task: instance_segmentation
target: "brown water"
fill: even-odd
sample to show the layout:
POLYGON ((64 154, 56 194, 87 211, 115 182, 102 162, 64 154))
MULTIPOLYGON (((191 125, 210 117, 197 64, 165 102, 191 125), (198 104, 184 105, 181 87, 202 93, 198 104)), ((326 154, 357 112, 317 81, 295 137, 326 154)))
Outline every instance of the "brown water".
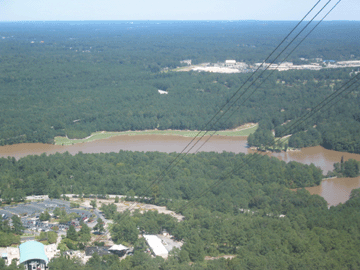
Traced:
MULTIPOLYGON (((304 164, 309 164, 313 163, 322 169, 324 174, 325 174, 329 171, 333 170, 333 163, 340 162, 342 155, 345 161, 351 158, 360 161, 360 155, 342 152, 338 152, 325 149, 320 146, 305 148, 300 151, 296 151, 292 152, 271 154, 278 158, 287 162, 292 161, 300 162, 304 164)), ((333 206, 342 203, 346 202, 349 198, 352 189, 360 188, 360 176, 355 178, 335 178, 323 180, 320 186, 305 188, 312 194, 317 194, 323 197, 327 201, 329 206, 333 206)))
POLYGON ((320 186, 305 188, 312 194, 317 194, 323 197, 327 201, 329 206, 334 206, 340 203, 346 202, 349 198, 352 189, 360 188, 360 177, 355 178, 337 178, 327 179, 323 180, 320 186))
MULTIPOLYGON (((0 146, 0 157, 6 157, 10 156, 18 159, 28 155, 39 155, 43 153, 49 154, 53 154, 57 152, 62 153, 67 151, 71 154, 75 154, 79 152, 88 153, 98 153, 119 152, 120 150, 139 151, 156 151, 169 153, 182 151, 185 146, 191 142, 192 138, 179 136, 153 135, 139 135, 133 136, 123 135, 90 142, 64 146, 38 143, 27 143, 4 146, 0 146)), ((212 151, 216 152, 231 151, 237 153, 247 153, 248 149, 246 146, 246 137, 237 137, 215 136, 205 144, 201 149, 201 151, 211 152, 212 151)), ((201 141, 192 149, 191 153, 195 152, 202 143, 201 141)))
POLYGON ((325 175, 329 171, 333 171, 333 164, 341 161, 341 157, 343 156, 345 161, 349 159, 354 159, 360 161, 360 154, 354 154, 343 152, 339 152, 331 150, 328 150, 320 146, 315 146, 317 147, 312 147, 304 148, 299 151, 293 151, 285 153, 286 152, 278 153, 274 153, 271 155, 279 158, 279 159, 287 162, 291 161, 295 161, 300 162, 304 164, 309 164, 314 163, 316 166, 321 168, 325 175))
MULTIPOLYGON (((169 153, 172 152, 180 152, 193 139, 187 137, 159 135, 141 135, 133 136, 124 135, 91 142, 65 146, 36 143, 32 144, 21 144, 6 146, 0 146, 0 157, 5 157, 10 156, 18 159, 28 155, 53 154, 57 152, 63 153, 67 151, 71 154, 75 154, 79 152, 88 153, 96 153, 119 152, 120 150, 141 151, 156 151, 169 153)), ((286 162, 295 161, 307 164, 313 163, 324 171, 324 174, 333 169, 333 164, 340 161, 343 155, 345 160, 352 158, 360 161, 360 155, 333 151, 318 147, 311 147, 296 151, 284 153, 272 153, 267 155, 274 156, 286 162)), ((356 178, 341 178, 324 180, 320 186, 316 187, 306 188, 313 194, 317 194, 324 197, 330 205, 335 205, 341 202, 348 200, 351 190, 360 187, 360 177, 356 178)), ((254 153, 247 146, 245 137, 213 136, 201 149, 201 151, 212 152, 221 152, 225 151, 239 153, 254 153)), ((191 153, 195 152, 202 144, 200 141, 191 151, 191 153)))

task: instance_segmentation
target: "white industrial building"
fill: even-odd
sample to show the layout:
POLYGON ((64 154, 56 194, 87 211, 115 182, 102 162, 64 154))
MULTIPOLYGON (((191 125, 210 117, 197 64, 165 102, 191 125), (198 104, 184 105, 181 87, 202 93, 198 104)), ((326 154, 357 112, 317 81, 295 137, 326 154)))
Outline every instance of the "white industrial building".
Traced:
POLYGON ((225 63, 226 66, 232 66, 236 65, 236 60, 226 60, 225 63))
POLYGON ((161 239, 155 235, 143 235, 143 236, 147 242, 150 247, 152 251, 155 256, 159 256, 165 259, 168 257, 168 252, 165 247, 162 243, 161 239))

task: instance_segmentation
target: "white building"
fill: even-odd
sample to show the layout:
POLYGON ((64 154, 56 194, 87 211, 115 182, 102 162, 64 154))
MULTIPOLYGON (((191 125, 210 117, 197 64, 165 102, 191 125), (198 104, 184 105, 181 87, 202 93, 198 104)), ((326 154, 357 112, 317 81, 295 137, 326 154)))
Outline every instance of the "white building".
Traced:
POLYGON ((118 255, 118 256, 122 256, 126 254, 129 250, 129 248, 125 246, 120 244, 121 245, 114 245, 108 249, 111 252, 118 255))
POLYGON ((226 66, 232 66, 236 65, 236 60, 226 60, 225 63, 226 66))
POLYGON ((163 94, 168 94, 168 92, 163 90, 158 90, 158 93, 163 94))
POLYGON ((168 256, 168 252, 165 247, 162 243, 160 238, 155 235, 143 235, 143 236, 147 242, 155 256, 159 256, 164 258, 165 260, 168 256))

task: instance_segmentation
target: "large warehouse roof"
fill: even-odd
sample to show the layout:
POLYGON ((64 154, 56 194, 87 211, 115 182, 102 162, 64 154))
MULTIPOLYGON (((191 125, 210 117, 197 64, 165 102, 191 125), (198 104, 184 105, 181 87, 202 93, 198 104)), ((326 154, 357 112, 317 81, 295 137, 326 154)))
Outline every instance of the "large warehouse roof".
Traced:
POLYGON ((29 241, 24 243, 19 246, 20 252, 20 263, 26 262, 26 261, 34 259, 39 259, 43 260, 47 263, 48 263, 48 259, 45 253, 44 246, 42 243, 35 241, 29 241))
POLYGON ((156 256, 160 256, 164 258, 167 258, 168 254, 168 252, 164 246, 161 242, 161 239, 159 238, 155 235, 143 235, 145 239, 149 245, 153 252, 156 256))

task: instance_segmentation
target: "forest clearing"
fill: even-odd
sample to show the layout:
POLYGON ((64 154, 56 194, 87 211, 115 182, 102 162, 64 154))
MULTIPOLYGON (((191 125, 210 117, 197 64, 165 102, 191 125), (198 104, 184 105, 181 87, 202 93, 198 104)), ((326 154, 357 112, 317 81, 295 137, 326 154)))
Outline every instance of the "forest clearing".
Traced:
MULTIPOLYGON (((131 213, 132 212, 138 209, 140 213, 144 213, 146 211, 156 211, 160 214, 164 214, 169 215, 176 218, 179 222, 183 220, 185 218, 183 215, 179 214, 174 211, 169 210, 164 206, 160 206, 152 204, 148 204, 135 201, 127 201, 119 200, 119 202, 115 203, 114 202, 116 195, 109 195, 109 199, 97 199, 97 202, 99 207, 104 204, 107 205, 113 203, 115 204, 117 208, 117 212, 121 213, 125 211, 130 209, 131 213)), ((71 198, 70 200, 79 204, 84 207, 91 207, 91 200, 93 199, 85 198, 84 198, 80 200, 77 198, 71 198)), ((118 196, 121 197, 123 196, 118 196)))
MULTIPOLYGON (((116 136, 126 135, 130 136, 143 135, 171 135, 189 137, 203 136, 205 132, 198 133, 201 131, 193 130, 146 130, 142 131, 136 131, 114 132, 110 132, 102 131, 96 132, 85 138, 81 139, 70 139, 66 137, 55 137, 55 145, 72 145, 72 144, 89 142, 97 140, 105 139, 116 136)), ((217 131, 215 135, 224 136, 248 136, 256 131, 258 124, 252 123, 248 123, 234 129, 228 130, 217 131)), ((207 135, 210 135, 214 132, 210 131, 207 135)))

